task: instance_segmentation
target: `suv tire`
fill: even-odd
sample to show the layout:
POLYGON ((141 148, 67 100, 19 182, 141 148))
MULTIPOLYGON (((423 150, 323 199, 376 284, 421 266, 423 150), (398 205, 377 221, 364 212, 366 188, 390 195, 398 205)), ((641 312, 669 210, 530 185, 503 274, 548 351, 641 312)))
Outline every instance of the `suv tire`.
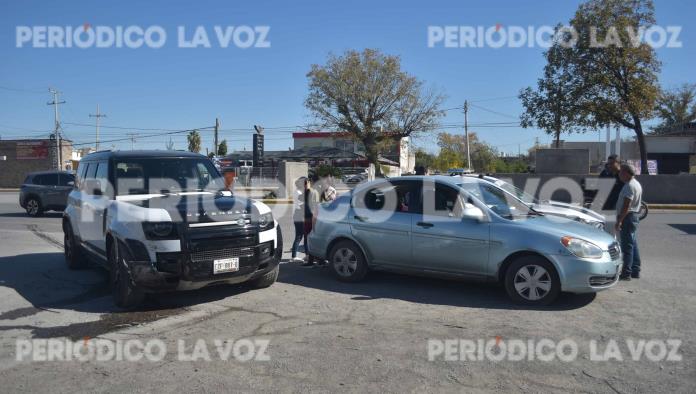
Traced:
POLYGON ((74 270, 86 267, 87 261, 81 247, 74 234, 70 222, 65 222, 63 230, 64 232, 64 257, 69 269, 74 270))
POLYGON ((346 282, 357 282, 363 280, 368 271, 367 261, 360 248, 353 241, 343 240, 334 245, 329 254, 329 264, 334 275, 338 280, 346 282))
POLYGON ((40 216, 43 212, 43 208, 40 200, 36 197, 32 196, 27 199, 25 203, 25 207, 26 212, 29 216, 34 217, 40 216))
POLYGON ((505 288, 510 298, 517 303, 532 306, 541 306, 548 305, 554 301, 558 296, 560 292, 560 280, 554 266, 547 260, 539 256, 527 256, 516 259, 508 268, 505 275, 505 288))
POLYGON ((109 277, 114 303, 119 307, 127 309, 135 308, 143 302, 145 296, 144 292, 135 285, 129 272, 125 265, 126 263, 123 259, 118 242, 114 240, 114 243, 110 246, 108 254, 110 273, 109 277))

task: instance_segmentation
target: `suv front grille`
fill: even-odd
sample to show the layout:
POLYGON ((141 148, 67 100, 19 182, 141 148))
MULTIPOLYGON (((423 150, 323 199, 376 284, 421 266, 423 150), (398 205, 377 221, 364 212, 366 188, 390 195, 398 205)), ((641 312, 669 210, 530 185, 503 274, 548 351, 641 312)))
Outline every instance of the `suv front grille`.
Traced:
POLYGON ((233 248, 214 250, 195 252, 191 253, 191 262, 199 262, 216 260, 221 259, 239 257, 254 257, 254 247, 243 247, 241 248, 233 248))
POLYGON ((616 242, 612 244, 611 244, 609 248, 609 253, 612 260, 617 260, 620 256, 620 252, 621 254, 620 248, 616 242))

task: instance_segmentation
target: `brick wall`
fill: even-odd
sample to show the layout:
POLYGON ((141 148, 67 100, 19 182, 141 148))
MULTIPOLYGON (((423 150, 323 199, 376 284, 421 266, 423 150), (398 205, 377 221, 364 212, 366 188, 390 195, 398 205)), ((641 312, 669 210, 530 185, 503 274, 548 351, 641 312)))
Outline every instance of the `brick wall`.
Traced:
MULTIPOLYGON (((17 142, 30 141, 44 141, 42 140, 0 140, 0 156, 5 156, 7 160, 0 160, 0 187, 5 188, 16 188, 20 186, 28 173, 38 171, 50 170, 52 166, 49 158, 25 159, 17 159, 17 142)), ((66 162, 69 163, 72 152, 72 142, 65 140, 62 143, 63 170, 66 168, 66 162)))

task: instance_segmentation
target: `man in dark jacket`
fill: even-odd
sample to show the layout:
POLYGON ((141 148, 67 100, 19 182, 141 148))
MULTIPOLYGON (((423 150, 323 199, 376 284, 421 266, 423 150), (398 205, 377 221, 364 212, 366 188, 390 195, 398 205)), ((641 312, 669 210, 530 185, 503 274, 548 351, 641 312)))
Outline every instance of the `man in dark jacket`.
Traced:
POLYGON ((619 176, 620 168, 620 162, 617 155, 610 155, 607 160, 604 170, 599 175, 600 178, 615 178, 615 182, 603 206, 602 210, 615 210, 619 194, 624 185, 619 176))

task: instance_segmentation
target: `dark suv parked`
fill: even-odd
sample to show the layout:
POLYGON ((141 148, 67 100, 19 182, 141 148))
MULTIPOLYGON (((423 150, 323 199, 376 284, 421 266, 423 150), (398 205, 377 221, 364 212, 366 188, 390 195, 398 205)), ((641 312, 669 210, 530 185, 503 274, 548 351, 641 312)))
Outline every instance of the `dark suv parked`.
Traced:
POLYGON ((74 186, 75 176, 73 173, 65 171, 45 171, 41 172, 30 173, 26 178, 20 188, 19 202, 21 207, 25 209, 28 215, 33 216, 40 216, 44 211, 53 210, 63 211, 67 205, 67 199, 74 186))

